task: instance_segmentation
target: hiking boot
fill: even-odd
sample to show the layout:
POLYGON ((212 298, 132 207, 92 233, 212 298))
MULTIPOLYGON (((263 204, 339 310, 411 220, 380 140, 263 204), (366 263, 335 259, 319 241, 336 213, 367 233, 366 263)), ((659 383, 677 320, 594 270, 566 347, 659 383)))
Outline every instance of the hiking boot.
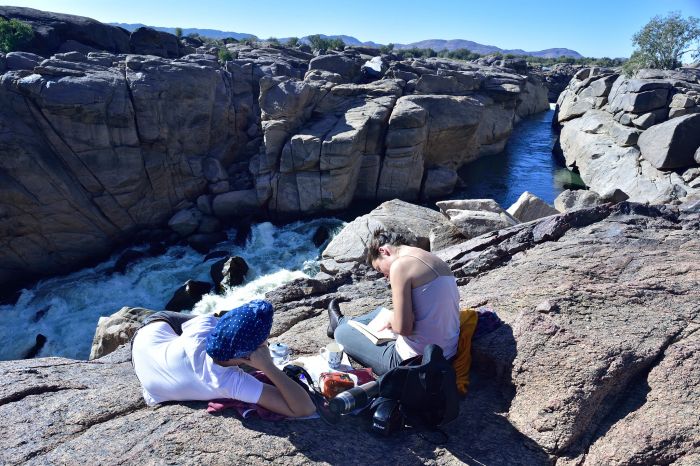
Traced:
POLYGON ((329 318, 329 323, 327 329, 327 336, 330 338, 334 338, 334 334, 335 330, 339 324, 339 319, 343 317, 343 315, 340 310, 337 298, 333 298, 330 302, 327 309, 329 318))

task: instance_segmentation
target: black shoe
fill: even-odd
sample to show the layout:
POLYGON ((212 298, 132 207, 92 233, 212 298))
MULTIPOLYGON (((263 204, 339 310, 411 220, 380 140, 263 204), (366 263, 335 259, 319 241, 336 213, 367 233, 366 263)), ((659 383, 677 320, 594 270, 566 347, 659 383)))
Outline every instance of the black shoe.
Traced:
POLYGON ((329 323, 327 329, 327 336, 330 338, 334 338, 334 333, 339 323, 339 319, 343 317, 343 315, 340 310, 337 298, 335 298, 330 301, 327 311, 328 309, 329 323))

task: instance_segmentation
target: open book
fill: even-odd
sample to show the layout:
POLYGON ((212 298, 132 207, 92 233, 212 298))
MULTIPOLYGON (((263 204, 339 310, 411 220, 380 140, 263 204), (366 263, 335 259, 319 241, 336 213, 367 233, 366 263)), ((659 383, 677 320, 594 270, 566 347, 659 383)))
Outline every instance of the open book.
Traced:
POLYGON ((390 329, 378 330, 381 328, 393 317, 393 312, 385 308, 381 308, 381 311, 366 325, 354 320, 349 320, 348 324, 356 329, 376 345, 378 345, 396 339, 398 335, 390 329))

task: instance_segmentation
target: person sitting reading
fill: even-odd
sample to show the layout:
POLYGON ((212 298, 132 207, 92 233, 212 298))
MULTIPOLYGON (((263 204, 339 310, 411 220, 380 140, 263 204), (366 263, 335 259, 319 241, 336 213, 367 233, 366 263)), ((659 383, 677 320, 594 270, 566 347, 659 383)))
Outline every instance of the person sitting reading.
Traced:
POLYGON ((271 411, 290 417, 303 417, 312 415, 316 408, 304 389, 273 364, 267 345, 267 341, 272 323, 273 307, 268 301, 256 300, 230 311, 220 318, 210 315, 192 316, 171 312, 159 312, 150 317, 138 331, 132 341, 132 360, 134 369, 142 387, 144 399, 149 406, 168 401, 203 400, 230 398, 257 404, 271 411), (265 384, 239 368, 239 364, 245 364, 263 372, 274 385, 265 384))
MULTIPOLYGON (((422 354, 428 344, 440 345, 447 360, 456 355, 460 331, 459 294, 455 278, 448 265, 434 254, 408 244, 406 238, 399 233, 380 229, 374 232, 368 246, 366 261, 376 270, 389 279, 392 292, 393 313, 389 313, 383 328, 388 328, 398 335, 396 340, 376 345, 350 324, 340 311, 336 300, 331 301, 328 311, 330 320, 328 335, 344 346, 346 353, 365 367, 370 367, 380 376, 405 360, 422 354)), ((356 320, 366 324, 377 316, 380 308, 356 320)))

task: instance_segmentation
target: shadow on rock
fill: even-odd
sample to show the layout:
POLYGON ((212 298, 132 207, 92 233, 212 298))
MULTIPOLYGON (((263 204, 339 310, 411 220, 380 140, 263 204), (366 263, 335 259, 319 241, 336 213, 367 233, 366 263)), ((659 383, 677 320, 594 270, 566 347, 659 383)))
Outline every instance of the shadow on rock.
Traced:
MULTIPOLYGON (((319 419, 302 421, 269 422, 254 418, 240 421, 244 427, 271 436, 287 439, 297 450, 294 454, 302 455, 306 461, 336 464, 374 464, 382 455, 389 454, 395 464, 447 463, 457 461, 468 464, 511 465, 551 465, 550 457, 533 441, 514 428, 506 417, 514 393, 510 371, 516 352, 512 329, 506 324, 497 330, 480 338, 478 344, 480 350, 476 352, 469 393, 460 403, 460 413, 457 419, 443 428, 448 438, 446 443, 440 433, 406 427, 386 438, 370 432, 371 416, 368 411, 356 416, 344 416, 337 425, 329 425, 319 419)), ((238 418, 232 410, 217 415, 238 418)), ((269 451, 269 460, 276 455, 269 451)))

